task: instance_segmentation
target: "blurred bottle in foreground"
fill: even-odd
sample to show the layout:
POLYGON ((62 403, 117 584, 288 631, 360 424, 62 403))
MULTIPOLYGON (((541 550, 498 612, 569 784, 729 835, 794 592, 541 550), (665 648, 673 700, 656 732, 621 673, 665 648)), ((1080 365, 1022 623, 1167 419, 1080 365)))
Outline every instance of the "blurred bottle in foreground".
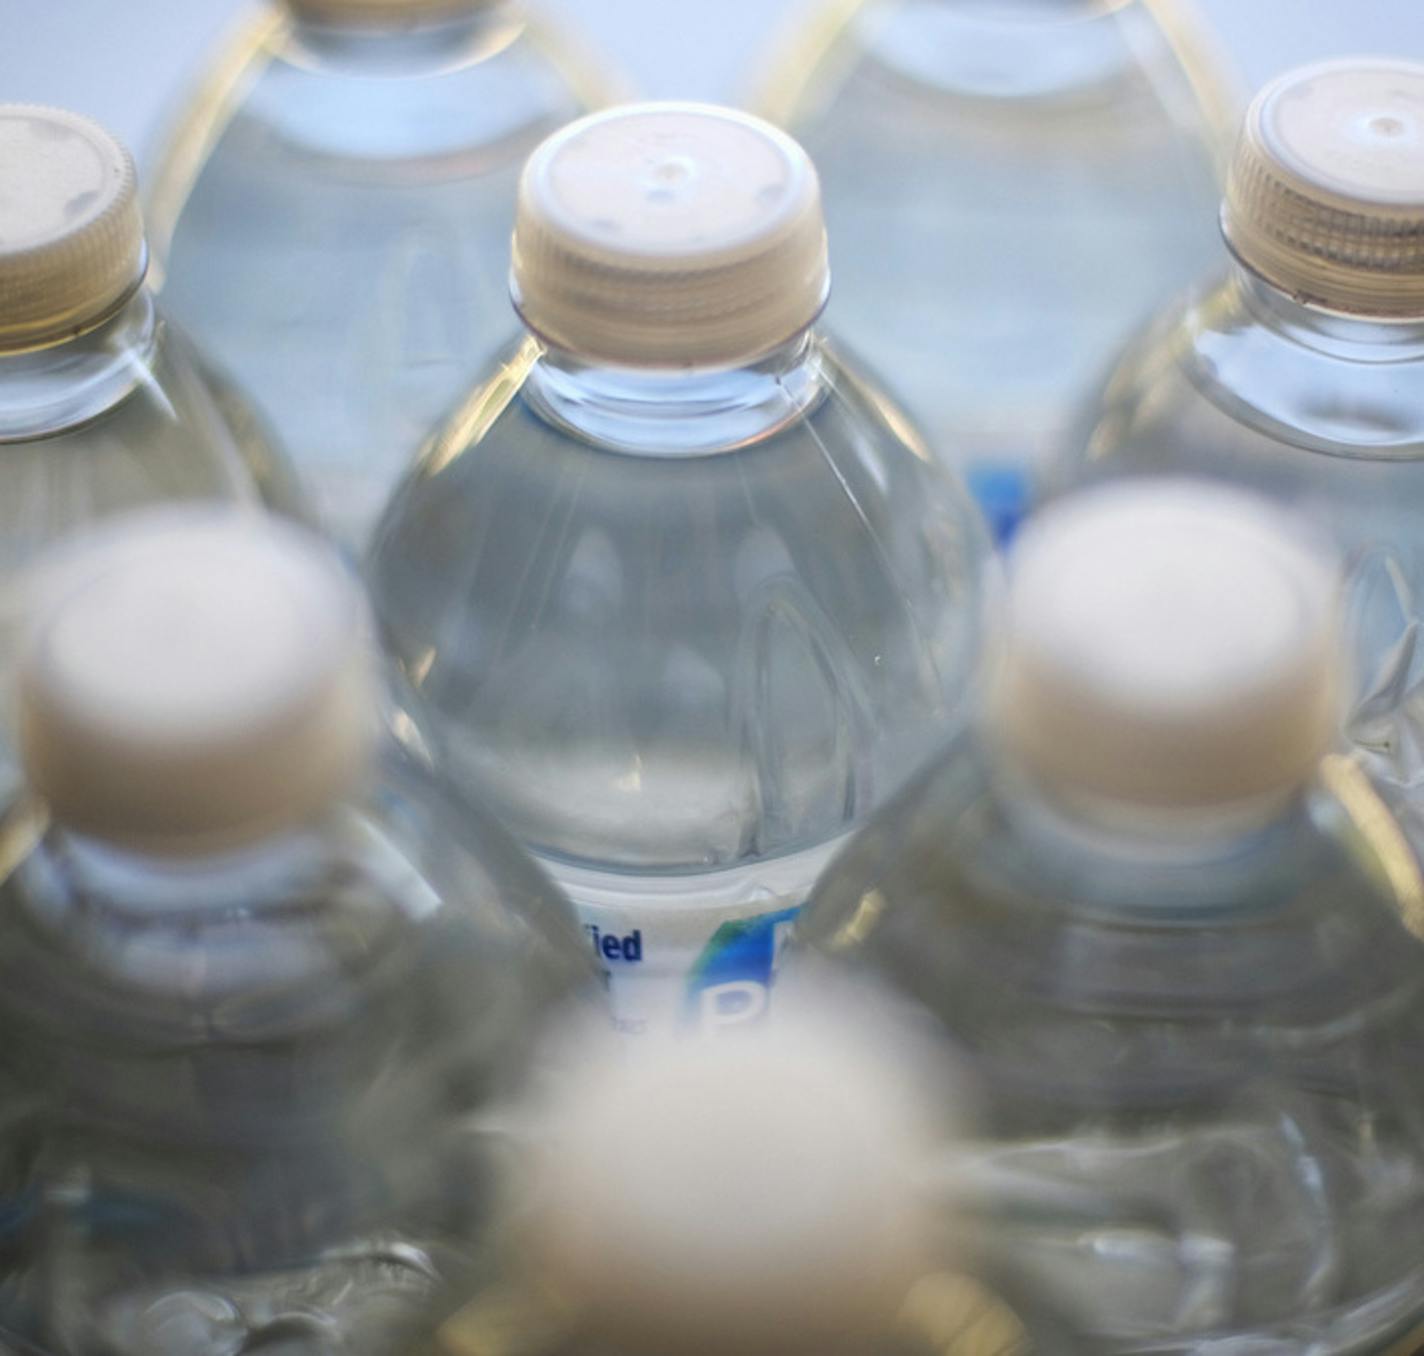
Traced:
POLYGON ((259 12, 216 61, 176 124, 154 177, 149 208, 167 307, 250 393, 279 430, 326 525, 348 545, 359 547, 392 486, 433 424, 461 394, 470 373, 508 339, 507 261, 518 169, 546 134, 602 99, 605 87, 586 53, 567 49, 508 0, 276 0, 259 12))
POLYGON ((1011 1356, 1028 1351, 1027 1332, 1006 1306, 936 1255, 962 1243, 922 1197, 932 1155, 944 1152, 942 1136, 930 1128, 953 1119, 954 1108, 931 1104, 907 1042, 872 1050, 858 1006, 810 1009, 788 1022, 784 1001, 770 1030, 692 1044, 648 1041, 613 1058, 588 1053, 539 1108, 505 1198, 510 1226, 501 1282, 476 1295, 444 1322, 420 1356, 827 1356, 1011 1356))
POLYGON ((826 246, 814 169, 796 143, 758 119, 708 105, 651 103, 596 114, 557 133, 531 158, 522 182, 513 259, 515 302, 531 333, 434 439, 377 530, 368 572, 389 641, 443 733, 452 765, 545 860, 576 902, 629 1034, 683 1022, 740 1022, 761 1012, 789 922, 837 839, 949 734, 976 659, 978 578, 989 548, 977 512, 949 476, 929 461, 901 414, 839 359, 814 327, 828 287, 826 246))
POLYGON ((1025 527, 1011 556, 1003 626, 982 716, 956 749, 879 815, 830 871, 799 923, 799 935, 917 1002, 979 1083, 986 1140, 961 1200, 1006 1291, 1038 1294, 1090 1350, 1137 1353, 1215 1349, 1333 1353, 1415 1349, 1424 1312, 1424 1088, 1416 1069, 1424 1037, 1424 893, 1417 860, 1355 761, 1333 753, 1342 683, 1335 574, 1328 554, 1262 500, 1204 482, 1100 489, 1050 508, 1025 527))
POLYGON ((439 1286, 465 1274, 483 1241, 499 1111, 540 1028, 592 973, 568 906, 514 842, 467 804, 448 799, 427 769, 399 711, 383 715, 362 595, 335 558, 307 534, 241 513, 166 510, 119 521, 50 561, 18 674, 25 791, 0 822, 0 1333, 26 1351, 123 1356, 224 1356, 246 1350, 385 1354, 420 1321, 439 1286))
POLYGON ((765 92, 762 110, 801 139, 821 172, 837 264, 830 322, 904 398, 926 429, 934 454, 965 474, 1000 535, 1007 535, 1026 507, 1037 474, 1066 431, 1074 409, 1131 329, 1158 303, 1194 280, 1215 255, 1216 160, 1235 121, 1234 102, 1184 0, 837 0, 800 40, 765 92))
POLYGON ((1062 480, 1176 472, 1225 477, 1308 507, 1328 520, 1349 553, 1351 582, 1349 638, 1358 674, 1347 730, 1399 801, 1413 835, 1424 842, 1424 650, 1417 644, 1424 597, 1424 183, 1424 64, 1354 59, 1293 70, 1266 87, 1254 101, 1239 143, 1221 218, 1231 259, 1227 275, 1168 313, 1130 348, 1086 418, 1062 480))
POLYGON ((126 150, 95 123, 66 111, 25 105, 0 105, 0 668, 7 669, 24 565, 56 537, 119 511, 161 501, 216 498, 294 508, 290 482, 247 411, 229 389, 206 378, 188 344, 169 326, 144 284, 147 256, 133 164, 126 150))

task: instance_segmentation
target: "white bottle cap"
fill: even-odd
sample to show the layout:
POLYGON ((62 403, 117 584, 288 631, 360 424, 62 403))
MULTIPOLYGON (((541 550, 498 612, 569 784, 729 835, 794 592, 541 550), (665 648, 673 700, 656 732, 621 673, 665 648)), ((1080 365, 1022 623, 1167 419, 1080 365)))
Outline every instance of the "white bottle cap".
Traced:
POLYGON ((1339 561, 1291 518, 1251 494, 1202 482, 1163 480, 1098 488, 1051 506, 1025 527, 1009 559, 1005 614, 989 690, 990 729, 1032 775, 1055 791, 1137 810, 1227 811, 1281 797, 1303 785, 1338 733, 1342 692, 1339 561))
POLYGON ((1229 245, 1246 266, 1297 298, 1335 311, 1382 317, 1424 317, 1424 64, 1395 60, 1348 59, 1308 66, 1289 72, 1266 86, 1251 104, 1230 170, 1222 225, 1229 245))
POLYGON ((612 364, 666 366, 730 364, 763 354, 809 327, 824 305, 830 279, 817 173, 795 141, 756 117, 720 107, 687 103, 654 103, 619 107, 575 121, 547 139, 531 156, 521 179, 513 244, 512 286, 516 307, 534 332, 559 347, 612 364))
POLYGON ((289 9, 301 19, 335 24, 368 25, 406 25, 451 17, 491 5, 497 0, 286 0, 289 9))
POLYGON ((147 262, 134 165, 126 149, 93 121, 64 110, 28 105, 0 104, 0 350, 19 349, 51 343, 88 329, 103 319, 141 282, 147 262))
POLYGON ((102 839, 144 851, 185 854, 238 846, 303 821, 351 788, 370 763, 378 713, 364 597, 335 556, 315 538, 291 526, 237 510, 175 508, 142 512, 107 525, 53 556, 39 571, 17 676, 21 752, 29 782, 59 823, 102 839))
POLYGON ((887 1329, 919 1272, 914 1183, 928 1137, 900 1081, 888 1074, 896 1050, 872 1053, 835 1043, 831 1034, 801 1028, 688 1043, 650 1041, 628 1046, 621 1060, 589 1061, 565 1080, 547 1114, 549 1137, 529 1168, 540 1201, 528 1236, 531 1271, 586 1341, 629 1352, 815 1353, 862 1348, 887 1329))

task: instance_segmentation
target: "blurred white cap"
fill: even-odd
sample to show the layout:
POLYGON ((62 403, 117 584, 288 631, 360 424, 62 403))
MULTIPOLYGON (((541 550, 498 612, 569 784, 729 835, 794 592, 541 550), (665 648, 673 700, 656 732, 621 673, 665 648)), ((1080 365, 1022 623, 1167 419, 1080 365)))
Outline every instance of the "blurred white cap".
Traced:
POLYGON ((798 1023, 701 1042, 640 1042, 621 1049, 622 1059, 595 1061, 566 1081, 547 1111, 548 1135, 530 1168, 540 1198, 528 1236, 532 1272, 587 1339, 639 1353, 823 1353, 853 1349, 888 1331, 899 1306, 917 1277, 920 1245, 913 1182, 928 1136, 906 1088, 892 1073, 894 1047, 875 1059, 852 1038, 838 1043, 834 1021, 822 1032, 798 1023))
POLYGON ((53 342, 88 329, 109 315, 142 279, 147 261, 134 164, 127 150, 95 122, 68 111, 32 105, 0 104, 0 350, 19 349, 53 342))
POLYGON ((1282 75, 1260 91, 1249 109, 1229 177, 1222 224, 1231 248, 1246 265, 1297 298, 1340 312, 1386 317, 1424 317, 1424 65, 1403 60, 1356 58, 1305 66, 1282 75))
POLYGON ((513 246, 512 287, 516 306, 531 329, 557 346, 613 364, 660 366, 729 364, 765 353, 809 327, 826 302, 829 275, 818 179, 810 160, 796 142, 758 117, 724 108, 689 102, 626 105, 580 119, 552 135, 532 154, 521 179, 513 246))
POLYGON ((1251 494, 1203 482, 1154 480, 1096 488, 1052 505, 1025 527, 1009 558, 1005 611, 989 693, 990 729, 1032 774, 1055 790, 1147 810, 1219 810, 1281 796, 1304 784, 1337 735, 1343 686, 1340 626, 1340 562, 1293 518, 1251 494))
POLYGON ((364 596, 335 555, 317 539, 294 527, 239 510, 173 507, 131 515, 61 549, 39 568, 16 680, 20 741, 27 778, 57 821, 83 833, 140 850, 184 854, 237 846, 299 823, 351 788, 368 768, 377 726, 375 677, 364 596))

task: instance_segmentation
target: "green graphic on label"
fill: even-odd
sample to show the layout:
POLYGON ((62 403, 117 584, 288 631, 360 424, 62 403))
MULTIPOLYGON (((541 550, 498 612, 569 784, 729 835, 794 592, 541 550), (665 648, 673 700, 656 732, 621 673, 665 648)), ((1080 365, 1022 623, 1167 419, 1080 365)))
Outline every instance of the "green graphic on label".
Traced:
POLYGON ((766 1011, 781 955, 800 905, 784 906, 762 913, 745 913, 747 905, 650 908, 575 899, 584 932, 603 973, 618 1031, 628 1036, 716 1030, 759 1020, 766 1011))
POLYGON ((688 973, 684 1014, 685 1023, 696 1026, 725 1026, 758 1020, 766 1012, 781 953, 800 906, 760 915, 730 920, 720 925, 688 973))

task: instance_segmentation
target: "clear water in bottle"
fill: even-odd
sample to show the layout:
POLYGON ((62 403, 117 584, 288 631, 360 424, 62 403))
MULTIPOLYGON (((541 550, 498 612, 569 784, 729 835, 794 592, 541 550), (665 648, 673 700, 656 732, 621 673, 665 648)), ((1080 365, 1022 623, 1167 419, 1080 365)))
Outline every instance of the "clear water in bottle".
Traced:
POLYGON ((1354 755, 1332 753, 1343 681, 1336 574, 1328 553, 1265 500, 1225 487, 1177 480, 1100 489, 1050 507, 1026 526, 1010 559, 1000 642, 980 713, 956 747, 881 812, 831 868, 798 923, 798 938, 895 988, 976 1076, 982 1122, 977 1143, 945 1156, 945 1195, 977 1222, 978 1267, 1012 1305, 1056 1320, 1088 1350, 1136 1353, 1223 1351, 1341 1353, 1415 1350, 1424 1313, 1424 1092, 1415 1071, 1424 1027, 1424 886, 1416 858, 1354 755))
POLYGON ((513 248, 517 303, 532 332, 444 428, 381 522, 368 565, 375 600, 390 643, 431 712, 457 777, 484 792, 510 827, 542 856, 574 898, 630 1033, 693 1021, 738 1022, 760 1012, 792 915, 834 844, 953 728, 976 656, 978 580, 989 548, 977 513, 891 402, 843 361, 813 327, 828 281, 814 171, 796 144, 759 120, 706 105, 640 105, 589 118, 556 135, 529 161, 513 248))
POLYGON ((1154 306, 1192 282, 1215 255, 1216 160, 1235 119, 1234 99, 1186 4, 1171 0, 840 0, 808 27, 763 94, 762 108, 800 138, 820 169, 837 268, 829 321, 903 397, 928 434, 932 451, 966 476, 999 534, 1006 535, 1023 512, 1044 459, 1056 451, 1074 410, 1123 340, 1154 306))
POLYGON ((156 250, 163 266, 163 302, 255 399, 288 448, 327 527, 351 547, 359 547, 392 486, 432 427, 462 393, 469 376, 512 335, 507 298, 508 245, 519 167, 544 135, 600 99, 605 87, 588 57, 528 20, 518 5, 487 0, 281 0, 256 14, 193 93, 162 155, 149 201, 156 250))
POLYGON ((1230 479, 1299 506, 1325 521, 1346 549, 1351 575, 1349 635, 1357 686, 1345 723, 1352 741, 1368 756, 1415 836, 1424 839, 1424 656, 1417 642, 1424 591, 1424 543, 1418 529, 1424 493, 1424 64, 1350 60, 1288 72, 1259 93, 1238 146, 1222 217, 1232 259, 1227 270, 1139 335, 1086 413, 1057 482, 1182 472, 1230 479))
POLYGON ((315 539, 248 514, 170 509, 118 520, 49 563, 19 668, 18 695, 26 785, 0 818, 0 1075, 4 1111, 0 1129, 0 1333, 19 1350, 123 1356, 221 1356, 262 1350, 383 1354, 425 1320, 434 1296, 478 1267, 504 1132, 499 1118, 542 1027, 593 977, 568 904, 510 837, 433 775, 411 721, 379 692, 360 589, 315 539))

